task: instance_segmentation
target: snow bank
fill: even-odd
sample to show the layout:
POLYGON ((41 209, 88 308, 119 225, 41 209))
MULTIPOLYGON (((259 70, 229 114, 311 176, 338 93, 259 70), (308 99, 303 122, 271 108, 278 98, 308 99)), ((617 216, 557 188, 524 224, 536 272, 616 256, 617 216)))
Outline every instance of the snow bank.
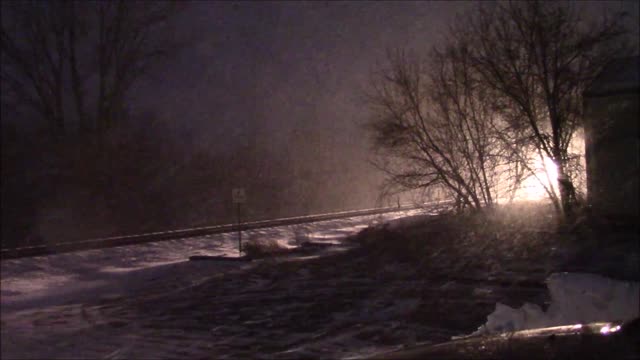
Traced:
POLYGON ((517 309, 498 303, 494 312, 487 317, 487 322, 471 335, 483 335, 546 327, 596 322, 627 321, 638 317, 640 310, 640 283, 634 282, 618 281, 598 275, 582 273, 558 273, 550 275, 546 282, 551 298, 550 306, 544 312, 538 305, 527 303, 517 309))

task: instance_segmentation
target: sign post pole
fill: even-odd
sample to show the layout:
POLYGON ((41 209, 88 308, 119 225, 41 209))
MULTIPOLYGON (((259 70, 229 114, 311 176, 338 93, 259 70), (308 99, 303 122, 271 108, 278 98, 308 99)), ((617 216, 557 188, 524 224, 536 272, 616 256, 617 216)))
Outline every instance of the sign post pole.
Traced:
POLYGON ((246 194, 244 188, 233 188, 232 191, 232 201, 236 206, 236 213, 238 232, 238 240, 239 256, 243 255, 242 254, 242 241, 241 220, 241 204, 246 203, 246 194))
POLYGON ((240 227, 241 221, 240 208, 241 204, 239 203, 236 204, 237 216, 238 232, 239 256, 242 256, 242 232, 240 227))

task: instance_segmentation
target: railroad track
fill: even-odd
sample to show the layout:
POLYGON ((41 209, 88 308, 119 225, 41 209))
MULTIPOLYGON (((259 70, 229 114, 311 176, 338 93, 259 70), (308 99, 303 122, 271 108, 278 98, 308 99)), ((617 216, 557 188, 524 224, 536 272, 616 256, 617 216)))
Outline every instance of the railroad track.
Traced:
POLYGON ((84 250, 104 248, 153 242, 183 238, 264 228, 315 222, 360 216, 373 215, 417 209, 421 207, 442 205, 438 203, 432 203, 417 206, 411 205, 339 212, 268 220, 201 227, 137 234, 127 235, 68 242, 7 249, 0 249, 0 259, 3 260, 46 255, 84 250))

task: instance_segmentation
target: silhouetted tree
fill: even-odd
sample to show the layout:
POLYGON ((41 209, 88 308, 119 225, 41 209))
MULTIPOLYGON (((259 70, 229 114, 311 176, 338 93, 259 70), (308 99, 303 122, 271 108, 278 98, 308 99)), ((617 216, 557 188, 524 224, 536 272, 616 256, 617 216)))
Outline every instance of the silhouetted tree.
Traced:
POLYGON ((498 197, 512 198, 521 182, 531 175, 539 179, 559 213, 571 215, 577 201, 574 181, 580 165, 580 155, 569 151, 574 133, 582 126, 582 92, 608 62, 630 51, 619 16, 590 23, 583 20, 573 8, 550 2, 528 1, 480 5, 478 10, 458 19, 441 49, 435 49, 427 59, 410 59, 400 52, 391 54, 389 68, 378 77, 369 98, 374 117, 369 126, 373 131, 376 148, 383 154, 377 164, 389 175, 389 185, 405 189, 437 188, 463 207, 478 208, 495 203, 498 197), (557 167, 558 179, 540 179, 532 161, 550 158, 557 167), (549 184, 558 181, 559 195, 549 184))
POLYGON ((582 92, 598 73, 611 59, 626 54, 625 30, 622 26, 621 15, 600 21, 586 22, 575 9, 560 3, 536 1, 526 1, 484 5, 467 16, 460 18, 452 33, 451 42, 465 44, 466 57, 473 68, 481 77, 480 85, 493 93, 491 99, 497 115, 522 132, 511 147, 517 152, 528 151, 532 145, 538 153, 551 159, 557 167, 559 191, 559 197, 552 190, 548 192, 558 211, 570 216, 576 202, 574 179, 570 176, 576 163, 576 155, 570 153, 569 148, 575 132, 582 124, 582 92))
POLYGON ((388 186, 406 190, 432 188, 438 188, 461 207, 478 209, 495 204, 504 190, 499 187, 500 178, 509 168, 504 160, 508 157, 494 133, 495 121, 488 99, 489 93, 479 85, 465 54, 449 49, 443 51, 435 50, 426 61, 409 57, 402 51, 389 52, 389 68, 383 71, 374 81, 373 90, 368 97, 373 116, 369 124, 376 147, 382 155, 376 163, 389 177, 388 186))
POLYGON ((2 53, 2 81, 9 93, 5 94, 46 121, 48 129, 54 134, 66 133, 73 118, 81 130, 93 129, 104 130, 110 128, 122 114, 127 96, 133 84, 162 56, 173 50, 175 46, 162 35, 173 17, 184 6, 178 3, 162 1, 144 2, 119 0, 94 2, 78 1, 8 1, 2 3, 1 47, 2 53))

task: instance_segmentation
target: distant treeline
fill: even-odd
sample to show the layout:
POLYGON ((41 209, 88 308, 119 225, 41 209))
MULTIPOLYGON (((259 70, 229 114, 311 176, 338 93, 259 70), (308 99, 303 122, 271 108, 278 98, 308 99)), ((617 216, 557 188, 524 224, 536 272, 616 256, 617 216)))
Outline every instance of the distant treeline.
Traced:
POLYGON ((187 146, 162 123, 148 116, 121 123, 118 127, 102 133, 85 133, 69 134, 63 137, 53 137, 47 132, 18 132, 3 121, 2 142, 2 248, 172 229, 235 222, 235 210, 231 197, 231 189, 245 187, 248 200, 242 211, 243 219, 255 220, 370 207, 376 204, 376 188, 370 173, 365 171, 367 164, 351 168, 328 169, 316 161, 299 157, 293 149, 264 148, 255 144, 219 152, 187 146))

